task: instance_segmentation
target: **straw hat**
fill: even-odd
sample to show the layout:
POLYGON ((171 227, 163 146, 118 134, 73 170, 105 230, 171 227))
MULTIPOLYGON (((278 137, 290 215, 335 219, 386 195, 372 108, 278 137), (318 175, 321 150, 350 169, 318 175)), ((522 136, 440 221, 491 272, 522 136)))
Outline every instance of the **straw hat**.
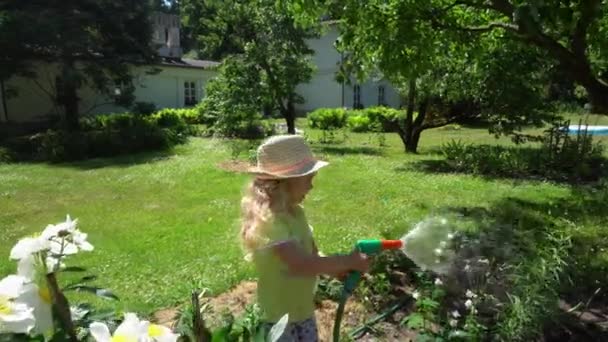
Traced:
POLYGON ((257 150, 257 165, 248 169, 248 172, 254 174, 259 178, 278 179, 293 178, 308 175, 317 171, 321 168, 328 165, 328 162, 315 159, 309 147, 301 136, 295 135, 279 135, 268 138, 257 150))

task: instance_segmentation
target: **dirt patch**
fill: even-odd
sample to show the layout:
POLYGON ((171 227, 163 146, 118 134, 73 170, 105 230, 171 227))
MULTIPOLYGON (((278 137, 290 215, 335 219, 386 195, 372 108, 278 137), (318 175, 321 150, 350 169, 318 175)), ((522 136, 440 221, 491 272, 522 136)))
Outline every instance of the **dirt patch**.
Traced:
MULTIPOLYGON (((245 280, 232 289, 215 297, 210 298, 205 302, 209 304, 209 309, 204 317, 207 324, 212 327, 220 325, 222 314, 229 313, 236 316, 243 314, 247 306, 255 302, 255 295, 257 288, 257 283, 245 280)), ((317 306, 315 314, 317 321, 320 341, 331 341, 337 303, 329 300, 323 300, 317 306)), ((387 341, 413 341, 413 335, 407 330, 399 329, 399 325, 388 322, 380 322, 375 327, 374 335, 368 334, 357 340, 362 341, 375 341, 379 339, 387 341)), ((362 324, 373 315, 360 303, 350 298, 346 305, 341 329, 343 333, 348 332, 362 324)), ((153 321, 171 327, 174 322, 178 310, 174 308, 160 310, 153 314, 153 321)))

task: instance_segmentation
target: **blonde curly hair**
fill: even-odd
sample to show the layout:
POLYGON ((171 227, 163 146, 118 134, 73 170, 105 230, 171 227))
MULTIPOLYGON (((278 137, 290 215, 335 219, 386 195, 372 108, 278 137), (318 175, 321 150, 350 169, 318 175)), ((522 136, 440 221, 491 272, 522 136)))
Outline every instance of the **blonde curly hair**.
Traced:
POLYGON ((251 181, 247 187, 241 202, 241 227, 240 234, 242 246, 246 254, 246 259, 251 260, 252 253, 263 244, 262 238, 264 235, 264 228, 269 226, 269 224, 277 213, 287 212, 288 208, 288 197, 287 184, 285 180, 256 178, 251 181))

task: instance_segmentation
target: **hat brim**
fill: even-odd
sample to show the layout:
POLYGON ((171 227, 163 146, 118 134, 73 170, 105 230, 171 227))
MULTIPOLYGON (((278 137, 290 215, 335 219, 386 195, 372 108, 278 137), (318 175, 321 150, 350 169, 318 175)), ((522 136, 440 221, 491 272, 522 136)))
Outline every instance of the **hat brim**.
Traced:
POLYGON ((292 171, 284 173, 272 173, 267 171, 261 170, 256 167, 249 168, 247 172, 259 178, 270 179, 284 179, 302 177, 316 172, 320 169, 330 164, 325 161, 320 160, 316 160, 292 171))

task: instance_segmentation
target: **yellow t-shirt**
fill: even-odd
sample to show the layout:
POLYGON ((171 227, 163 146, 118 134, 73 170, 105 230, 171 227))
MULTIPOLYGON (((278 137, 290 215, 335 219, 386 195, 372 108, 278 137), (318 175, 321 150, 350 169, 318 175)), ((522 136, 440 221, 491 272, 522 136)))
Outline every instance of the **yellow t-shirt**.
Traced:
POLYGON ((283 241, 294 241, 304 252, 313 253, 313 240, 311 228, 308 224, 302 208, 298 207, 294 215, 284 214, 277 214, 267 226, 260 229, 264 245, 253 253, 253 261, 258 274, 258 283, 257 298, 264 315, 264 320, 270 322, 277 322, 283 315, 289 314, 289 322, 303 321, 314 316, 314 295, 316 288, 317 277, 288 275, 287 265, 272 251, 272 245, 283 241))

